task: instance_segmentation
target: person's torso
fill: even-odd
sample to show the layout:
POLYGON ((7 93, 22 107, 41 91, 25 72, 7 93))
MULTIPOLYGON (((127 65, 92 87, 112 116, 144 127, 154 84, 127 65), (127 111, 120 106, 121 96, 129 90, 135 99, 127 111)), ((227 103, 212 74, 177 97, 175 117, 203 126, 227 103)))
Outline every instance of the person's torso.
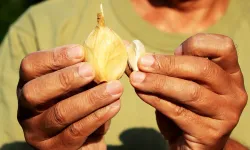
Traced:
MULTIPOLYGON (((37 49, 47 49, 63 45, 75 43, 78 44, 83 44, 86 38, 96 25, 96 15, 99 10, 99 3, 103 2, 106 22, 106 25, 116 32, 121 38, 131 41, 135 39, 141 40, 145 45, 148 52, 168 54, 169 55, 173 54, 174 49, 178 47, 189 35, 183 35, 163 33, 159 31, 141 19, 133 10, 131 5, 129 5, 129 0, 53 0, 33 7, 30 11, 33 21, 37 44, 37 49)), ((122 106, 120 111, 116 117, 112 121, 110 129, 105 138, 111 149, 154 149, 165 149, 165 142, 158 130, 155 117, 154 109, 150 106, 138 98, 129 82, 128 77, 124 75, 121 80, 125 88, 122 98, 122 106)), ((226 35, 232 38, 236 44, 239 56, 239 61, 245 77, 245 84, 249 94, 250 91, 250 72, 249 68, 250 62, 250 21, 249 17, 250 11, 242 3, 250 3, 246 0, 239 2, 233 0, 226 15, 218 23, 207 30, 206 32, 226 35)), ((243 113, 241 121, 233 133, 233 136, 242 141, 250 146, 250 131, 248 118, 250 118, 250 106, 248 105, 243 113)))

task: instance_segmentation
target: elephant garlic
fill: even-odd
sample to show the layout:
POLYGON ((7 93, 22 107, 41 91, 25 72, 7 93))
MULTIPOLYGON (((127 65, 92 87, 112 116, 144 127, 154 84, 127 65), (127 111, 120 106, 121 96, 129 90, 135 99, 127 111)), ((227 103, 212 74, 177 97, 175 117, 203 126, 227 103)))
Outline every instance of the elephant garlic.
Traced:
POLYGON ((114 80, 121 78, 125 71, 128 63, 130 70, 134 71, 138 71, 137 63, 140 57, 145 54, 145 49, 143 44, 139 40, 135 40, 126 47, 124 43, 120 37, 112 30, 105 25, 104 15, 102 5, 101 6, 101 13, 97 13, 97 25, 94 30, 90 33, 83 46, 85 53, 85 61, 89 62, 93 67, 95 71, 95 76, 94 80, 97 84, 114 80))
POLYGON ((127 64, 128 57, 127 53, 126 48, 121 38, 112 30, 106 26, 105 25, 104 15, 103 10, 101 4, 101 13, 97 13, 97 21, 98 23, 94 30, 92 31, 86 40, 83 46, 86 53, 85 56, 85 60, 90 63, 93 67, 95 71, 95 77, 94 81, 99 84, 99 83, 106 82, 113 80, 116 80, 122 77, 126 68, 127 64))

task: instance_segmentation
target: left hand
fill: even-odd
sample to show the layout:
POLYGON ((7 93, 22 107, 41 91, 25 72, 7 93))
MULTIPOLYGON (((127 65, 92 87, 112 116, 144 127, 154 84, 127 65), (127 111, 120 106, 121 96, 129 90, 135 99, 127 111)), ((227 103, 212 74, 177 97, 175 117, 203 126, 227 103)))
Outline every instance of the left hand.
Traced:
POLYGON ((231 132, 237 124, 247 101, 247 94, 244 87, 243 77, 238 62, 236 49, 231 39, 222 35, 204 34, 199 34, 186 40, 179 49, 176 56, 160 55, 148 55, 140 59, 138 64, 141 72, 133 72, 130 76, 130 80, 140 98, 147 103, 156 108, 157 123, 162 133, 169 142, 171 149, 219 150, 223 149, 229 137, 231 132))

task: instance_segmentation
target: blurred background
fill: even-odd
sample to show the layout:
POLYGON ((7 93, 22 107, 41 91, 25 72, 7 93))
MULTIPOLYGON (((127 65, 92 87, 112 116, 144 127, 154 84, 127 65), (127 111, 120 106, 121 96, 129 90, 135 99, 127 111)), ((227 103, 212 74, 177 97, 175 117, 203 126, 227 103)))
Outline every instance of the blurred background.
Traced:
POLYGON ((0 44, 3 39, 5 35, 8 30, 9 26, 30 6, 39 2, 44 1, 42 0, 0 0, 0 44))

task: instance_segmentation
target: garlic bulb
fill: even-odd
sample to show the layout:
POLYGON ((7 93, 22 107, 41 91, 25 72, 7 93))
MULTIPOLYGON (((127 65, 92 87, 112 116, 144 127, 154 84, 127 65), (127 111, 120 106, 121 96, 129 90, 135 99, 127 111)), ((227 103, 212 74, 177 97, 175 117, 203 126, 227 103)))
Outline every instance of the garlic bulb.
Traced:
POLYGON ((124 44, 122 40, 114 31, 109 28, 105 26, 104 13, 103 14, 102 4, 101 7, 101 13, 98 13, 97 17, 97 21, 98 23, 94 30, 92 31, 86 40, 83 46, 86 54, 85 55, 85 61, 89 62, 93 67, 95 70, 95 76, 96 74, 94 81, 98 84, 103 82, 107 82, 112 80, 116 80, 122 77, 126 68, 127 64, 128 56, 125 45, 124 44))
POLYGON ((140 58, 141 57, 146 53, 144 45, 138 40, 134 40, 131 44, 129 44, 127 48, 128 56, 128 63, 130 70, 135 71, 139 71, 138 66, 138 61, 140 58))

